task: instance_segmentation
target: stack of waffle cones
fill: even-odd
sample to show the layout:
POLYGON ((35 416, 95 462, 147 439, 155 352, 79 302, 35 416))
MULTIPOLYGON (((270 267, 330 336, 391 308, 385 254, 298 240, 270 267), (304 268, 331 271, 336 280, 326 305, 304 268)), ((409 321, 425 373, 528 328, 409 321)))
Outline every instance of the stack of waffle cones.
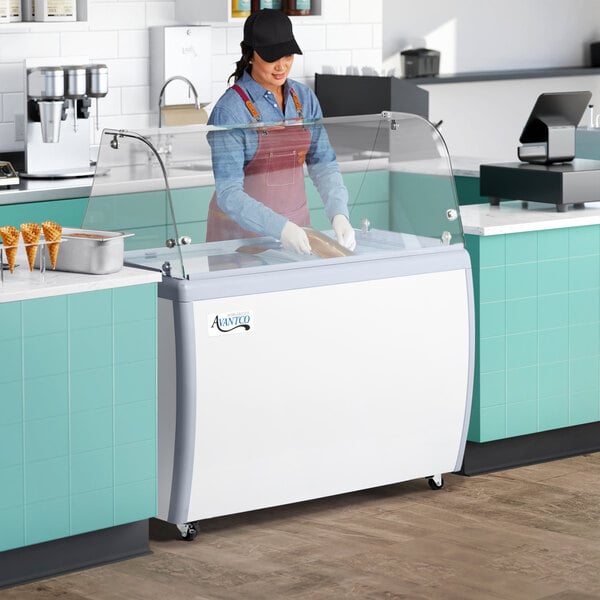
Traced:
POLYGON ((39 241, 42 229, 40 225, 36 223, 23 223, 20 227, 22 236, 25 243, 25 247, 30 271, 33 271, 35 260, 37 254, 39 241))
POLYGON ((14 226, 2 226, 0 229, 0 235, 2 239, 2 242, 5 247, 4 250, 9 267, 10 273, 14 272, 18 241, 19 239, 19 232, 14 226))
POLYGON ((57 263, 57 259, 60 246, 59 240, 60 241, 62 233, 62 227, 56 223, 51 221, 46 221, 42 223, 44 235, 47 244, 48 252, 50 257, 52 269, 55 269, 57 263))

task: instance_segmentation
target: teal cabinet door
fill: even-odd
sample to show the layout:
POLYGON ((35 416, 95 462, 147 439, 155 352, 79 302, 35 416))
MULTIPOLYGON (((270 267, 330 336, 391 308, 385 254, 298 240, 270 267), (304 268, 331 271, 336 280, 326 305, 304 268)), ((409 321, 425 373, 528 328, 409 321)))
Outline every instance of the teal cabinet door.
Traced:
POLYGON ((19 229, 20 223, 31 222, 41 223, 46 220, 52 220, 64 227, 81 227, 88 202, 88 198, 74 198, 61 200, 5 205, 0 206, 0 225, 11 225, 19 229))
POLYGON ((471 257, 476 306, 476 362, 472 412, 468 440, 476 442, 485 442, 592 422, 600 421, 600 225, 587 226, 490 236, 465 235, 466 245, 471 257))
POLYGON ((156 515, 156 419, 157 373, 156 326, 157 292, 155 283, 0 304, 0 354, 3 358, 3 367, 0 371, 0 534, 0 552, 12 549, 149 518, 156 515))

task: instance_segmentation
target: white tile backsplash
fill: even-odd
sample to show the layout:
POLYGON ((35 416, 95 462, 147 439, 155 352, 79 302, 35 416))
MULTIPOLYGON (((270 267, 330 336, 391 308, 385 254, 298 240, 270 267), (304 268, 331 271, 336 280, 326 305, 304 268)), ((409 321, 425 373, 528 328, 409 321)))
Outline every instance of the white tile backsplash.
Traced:
POLYGON ((223 91, 226 87, 226 82, 231 73, 233 73, 235 69, 235 64, 239 57, 238 55, 228 54, 222 55, 213 55, 212 60, 212 74, 213 84, 222 85, 223 91))
POLYGON ((114 25, 121 22, 127 29, 139 29, 147 27, 146 20, 146 8, 144 2, 132 2, 102 3, 98 5, 95 1, 91 1, 88 9, 89 19, 88 23, 91 30, 114 30, 119 28, 114 25))
POLYGON ((89 32, 85 32, 61 33, 61 55, 66 56, 70 55, 74 56, 77 55, 93 57, 94 56, 102 55, 106 58, 118 58, 118 33, 115 31, 99 31, 89 32))
POLYGON ((170 1, 168 2, 146 2, 146 27, 166 25, 176 25, 174 2, 170 1))
POLYGON ((373 48, 373 42, 372 29, 371 25, 361 25, 353 24, 351 25, 330 25, 327 29, 327 49, 342 49, 365 48, 373 48))
POLYGON ((290 73, 290 77, 294 79, 299 80, 300 78, 305 76, 304 67, 304 55, 295 55, 293 64, 290 73))
POLYGON ((371 72, 363 72, 363 68, 371 69, 377 72, 377 74, 381 74, 381 54, 379 50, 371 49, 356 49, 352 51, 352 65, 357 66, 360 74, 375 74, 371 72))
POLYGON ((3 104, 1 113, 3 121, 14 121, 14 114, 23 114, 24 110, 24 102, 23 93, 10 93, 8 94, 3 94, 3 104))
MULTIPOLYGON (((381 49, 383 42, 383 37, 381 24, 372 24, 372 33, 373 47, 379 49, 380 56, 383 57, 381 49)), ((381 57, 380 61, 383 61, 381 57)))
MULTIPOLYGON (((4 151, 17 150, 21 149, 22 143, 18 143, 14 141, 14 122, 0 122, 0 138, 2 145, 4 151)), ((1 105, 1 99, 0 102, 1 105)))
POLYGON ((211 32, 213 54, 227 54, 227 29, 222 27, 212 27, 212 34, 211 32))
POLYGON ((351 65, 352 57, 351 51, 331 50, 333 51, 326 51, 314 52, 306 56, 304 60, 304 69, 307 76, 325 72, 330 73, 342 74, 346 72, 346 68, 351 65))
POLYGON ((149 32, 147 28, 142 30, 123 30, 118 32, 118 50, 117 57, 129 57, 134 58, 149 57, 150 48, 149 47, 149 32))
MULTIPOLYGON (((1 92, 7 93, 14 92, 22 92, 24 83, 23 65, 23 61, 21 60, 11 63, 0 64, 0 78, 1 92)), ((2 95, 0 92, 0 99, 2 95)))
POLYGON ((212 95, 213 101, 210 105, 206 107, 206 110, 210 111, 210 110, 216 101, 225 90, 226 86, 222 82, 218 81, 213 81, 212 88, 212 95))
POLYGON ((158 103, 158 98, 154 99, 150 98, 149 86, 142 86, 134 87, 131 86, 122 88, 122 114, 127 115, 145 113, 150 113, 153 109, 157 111, 158 103))
POLYGON ((243 38, 243 27, 236 24, 229 27, 227 27, 227 43, 226 52, 230 54, 234 54, 238 55, 238 59, 241 52, 240 43, 243 38))
POLYGON ((350 21, 353 23, 378 23, 381 29, 383 6, 383 0, 350 0, 350 21))
MULTIPOLYGON (((152 52, 149 43, 148 26, 182 25, 175 22, 175 0, 88 0, 88 21, 72 23, 18 23, 13 33, 4 25, 0 31, 0 151, 23 150, 23 143, 14 141, 13 114, 22 103, 23 78, 22 65, 23 58, 54 57, 82 55, 93 61, 106 63, 109 70, 109 94, 99 101, 99 127, 135 130, 155 126, 157 121, 157 101, 149 97, 149 68, 152 52)), ((353 66, 359 69, 365 66, 381 67, 382 0, 321 0, 321 16, 292 19, 296 38, 304 54, 296 57, 292 73, 293 78, 314 88, 314 72, 345 72, 353 66)), ((243 21, 213 24, 212 38, 213 48, 211 57, 213 102, 207 107, 208 111, 227 87, 227 80, 240 56, 240 42, 243 36, 243 21)), ((97 143, 100 133, 93 129, 93 142, 97 143)), ((195 0, 199 2, 223 2, 227 0, 195 0)))
POLYGON ((294 27, 294 35, 303 53, 322 50, 326 47, 326 25, 299 25, 294 27))
POLYGON ((141 58, 134 58, 130 59, 116 59, 107 61, 109 84, 109 94, 111 86, 123 87, 143 85, 149 85, 149 63, 147 59, 141 58))
POLYGON ((350 0, 322 0, 321 5, 322 18, 326 21, 332 23, 341 23, 348 22, 350 18, 350 0))
POLYGON ((28 33, 0 34, 0 60, 7 61, 22 60, 26 58, 34 58, 48 56, 57 56, 60 52, 60 32, 48 33, 32 34, 28 33))

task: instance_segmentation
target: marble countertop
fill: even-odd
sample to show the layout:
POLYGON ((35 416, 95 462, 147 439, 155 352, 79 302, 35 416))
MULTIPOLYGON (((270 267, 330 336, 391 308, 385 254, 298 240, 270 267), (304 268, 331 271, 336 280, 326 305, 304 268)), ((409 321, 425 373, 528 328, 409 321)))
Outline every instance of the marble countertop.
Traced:
POLYGON ((129 267, 125 267, 116 273, 104 275, 93 275, 63 272, 48 270, 43 274, 38 270, 29 271, 25 252, 18 252, 17 261, 18 266, 12 274, 8 270, 4 271, 3 283, 0 281, 0 303, 25 300, 122 287, 157 282, 161 281, 162 276, 160 272, 129 267))
POLYGON ((521 201, 502 201, 499 206, 492 206, 488 204, 478 204, 461 206, 460 211, 464 233, 482 236, 496 235, 572 227, 600 224, 600 202, 586 203, 584 208, 577 209, 570 206, 566 212, 558 212, 554 204, 537 203, 529 202, 527 208, 523 208, 521 201))
POLYGON ((515 157, 493 158, 469 157, 451 157, 451 161, 453 173, 455 176, 476 177, 478 178, 480 174, 480 166, 483 164, 493 164, 510 162, 514 162, 515 157))

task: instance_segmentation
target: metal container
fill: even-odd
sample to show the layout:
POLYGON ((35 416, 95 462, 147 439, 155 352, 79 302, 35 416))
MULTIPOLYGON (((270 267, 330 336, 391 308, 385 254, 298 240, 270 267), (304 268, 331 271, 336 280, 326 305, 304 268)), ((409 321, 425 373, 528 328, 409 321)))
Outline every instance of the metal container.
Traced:
POLYGON ((62 67, 43 66, 32 68, 27 70, 28 92, 29 97, 36 99, 43 99, 50 100, 57 99, 62 99, 64 95, 65 80, 64 79, 64 71, 62 67))
POLYGON ((86 94, 86 66, 74 65, 72 66, 65 66, 63 67, 65 75, 65 97, 72 99, 83 98, 86 94))
MULTIPOLYGON (((84 229, 63 228, 62 237, 65 241, 61 244, 57 259, 56 270, 62 271, 100 275, 114 273, 122 269, 124 261, 124 238, 133 236, 133 233, 129 233, 84 229)), ((51 269, 50 260, 47 247, 45 247, 45 261, 46 269, 51 269)), ((36 267, 39 267, 39 259, 36 257, 36 267)))
POLYGON ((86 67, 87 90, 87 94, 89 97, 98 98, 106 96, 108 92, 108 67, 104 64, 92 64, 86 67))

